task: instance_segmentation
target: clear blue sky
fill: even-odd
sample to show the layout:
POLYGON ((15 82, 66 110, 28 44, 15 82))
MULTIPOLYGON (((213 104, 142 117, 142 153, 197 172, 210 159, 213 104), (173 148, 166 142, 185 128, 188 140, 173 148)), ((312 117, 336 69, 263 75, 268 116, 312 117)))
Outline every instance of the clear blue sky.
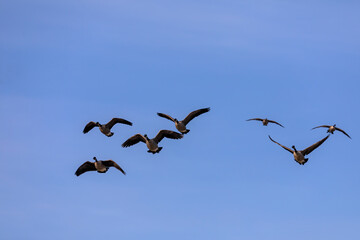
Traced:
POLYGON ((205 239, 246 240, 360 239, 360 180, 359 141, 360 39, 360 3, 356 1, 138 1, 92 0, 88 1, 2 0, 0 4, 0 148, 0 239, 14 240, 113 239, 139 240, 148 239, 164 240, 205 239), (154 135, 161 129, 175 129, 171 122, 157 116, 155 112, 165 112, 181 119, 191 111, 202 107, 211 107, 211 111, 189 123, 191 132, 181 140, 164 140, 161 144, 164 148, 160 154, 150 155, 143 143, 124 150, 120 144, 135 133, 154 135), (326 136, 326 129, 309 130, 314 126, 335 123, 349 133, 353 141, 338 132, 311 154, 307 165, 301 166, 294 161, 292 156, 267 138, 268 134, 284 145, 302 149, 326 136), (78 166, 95 156, 102 159, 113 159, 126 170, 126 177, 114 168, 106 174, 87 173, 77 178, 74 173, 78 166), (89 120, 106 122, 113 117, 121 117, 134 122, 133 126, 114 126, 114 137, 107 138, 95 130, 85 135, 81 131, 89 120), (259 123, 244 121, 253 117, 268 117, 285 125, 284 129, 275 125, 264 127, 259 123))

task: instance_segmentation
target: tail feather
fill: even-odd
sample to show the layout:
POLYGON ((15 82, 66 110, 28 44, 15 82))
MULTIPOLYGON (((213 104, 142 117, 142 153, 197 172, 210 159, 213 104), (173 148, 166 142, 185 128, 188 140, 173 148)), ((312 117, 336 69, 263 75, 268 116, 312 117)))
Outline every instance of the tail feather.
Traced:
POLYGON ((182 132, 182 134, 186 134, 191 131, 188 129, 186 129, 186 130, 182 132))

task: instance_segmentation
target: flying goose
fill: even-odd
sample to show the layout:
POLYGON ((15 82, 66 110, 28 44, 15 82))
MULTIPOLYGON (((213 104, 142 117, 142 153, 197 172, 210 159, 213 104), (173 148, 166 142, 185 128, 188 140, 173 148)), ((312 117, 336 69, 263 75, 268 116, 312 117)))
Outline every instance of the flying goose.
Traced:
POLYGON ((102 160, 98 161, 96 157, 94 157, 95 162, 92 162, 88 161, 84 163, 79 167, 75 173, 76 176, 79 176, 84 173, 88 171, 96 171, 100 173, 106 173, 110 167, 114 167, 121 171, 124 175, 126 175, 125 171, 115 162, 112 160, 102 160))
POLYGON ((323 125, 312 128, 312 130, 318 128, 323 127, 328 128, 327 132, 333 134, 335 130, 337 130, 341 132, 351 139, 351 138, 345 131, 341 129, 336 127, 336 124, 332 125, 334 126, 327 125, 323 125))
POLYGON ((126 124, 132 126, 132 123, 124 119, 120 118, 113 118, 113 119, 108 122, 108 123, 103 125, 98 122, 96 122, 96 123, 92 121, 88 123, 85 127, 83 131, 84 134, 88 132, 95 127, 99 127, 100 131, 105 135, 109 137, 110 137, 115 133, 111 132, 111 128, 116 124, 119 123, 126 124))
POLYGON ((309 154, 323 143, 330 135, 329 135, 324 138, 316 143, 305 149, 300 151, 297 150, 293 144, 292 148, 295 150, 289 149, 291 148, 286 147, 275 141, 269 136, 270 140, 279 145, 286 150, 292 153, 294 157, 294 160, 300 164, 300 165, 304 165, 308 160, 308 158, 304 158, 304 156, 309 154))
POLYGON ((155 138, 151 139, 150 140, 146 134, 145 135, 137 134, 131 137, 122 144, 122 147, 126 148, 131 146, 140 142, 140 141, 146 143, 147 146, 149 150, 147 151, 150 153, 154 153, 152 154, 159 153, 162 149, 162 147, 158 147, 158 144, 164 137, 172 139, 180 139, 184 136, 176 132, 168 130, 160 130, 156 136, 155 138))
POLYGON ((272 120, 268 120, 267 118, 263 119, 259 118, 251 118, 253 119, 249 119, 245 121, 257 120, 255 121, 261 121, 263 125, 263 126, 267 126, 269 122, 272 123, 274 123, 284 128, 284 126, 277 122, 272 120))
POLYGON ((179 121, 175 118, 173 118, 170 116, 166 114, 162 113, 157 113, 158 116, 165 118, 174 122, 177 129, 177 130, 183 134, 185 134, 189 132, 191 130, 187 129, 186 130, 186 125, 193 119, 198 116, 211 110, 209 109, 211 108, 202 108, 204 109, 199 109, 194 111, 187 115, 187 116, 184 120, 180 121, 179 121))

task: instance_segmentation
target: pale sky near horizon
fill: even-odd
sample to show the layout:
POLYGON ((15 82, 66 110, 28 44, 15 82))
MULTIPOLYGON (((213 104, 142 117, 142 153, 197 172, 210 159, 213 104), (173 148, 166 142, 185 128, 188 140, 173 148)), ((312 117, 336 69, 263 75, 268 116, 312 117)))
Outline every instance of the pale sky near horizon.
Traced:
POLYGON ((357 150, 359 146, 360 60, 360 3, 356 1, 160 1, 142 1, 86 0, 76 1, 13 0, 0 2, 0 122, 3 127, 0 133, 0 239, 12 240, 113 239, 139 240, 144 239, 168 240, 201 239, 248 240, 359 239, 360 215, 360 164, 357 150), (211 111, 193 120, 188 126, 191 131, 181 140, 163 140, 160 144, 163 148, 160 154, 150 155, 143 143, 125 149, 120 146, 129 137, 137 133, 153 136, 161 129, 176 130, 171 122, 157 116, 156 112, 164 112, 180 119, 192 111, 204 107, 211 107, 211 111), (309 160, 303 167, 294 161, 292 155, 268 139, 268 135, 284 145, 304 149, 327 135, 325 129, 309 130, 315 126, 335 123, 351 135, 352 140, 337 132, 309 156, 309 160), (73 172, 84 162, 95 156, 99 159, 114 159, 127 173, 126 177, 114 168, 104 174, 92 172, 76 177, 73 172), (133 122, 134 126, 118 125, 113 128, 114 136, 108 139, 96 129, 84 135, 82 131, 88 121, 108 122, 113 117, 121 117, 133 122), (258 122, 244 121, 254 117, 267 117, 283 124, 285 128, 274 125, 264 127, 258 122))

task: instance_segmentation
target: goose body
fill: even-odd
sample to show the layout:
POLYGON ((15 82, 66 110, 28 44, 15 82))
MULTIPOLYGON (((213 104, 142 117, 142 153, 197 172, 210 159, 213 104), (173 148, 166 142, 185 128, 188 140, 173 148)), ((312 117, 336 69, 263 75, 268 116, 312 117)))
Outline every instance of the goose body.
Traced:
POLYGON ((269 122, 268 119, 264 119, 262 120, 263 126, 267 126, 269 122))
POLYGON ((101 125, 99 124, 98 126, 100 131, 105 135, 109 137, 110 137, 115 133, 111 132, 110 128, 109 128, 105 125, 101 125))
POLYGON ((327 133, 329 133, 334 134, 334 133, 336 130, 341 132, 345 135, 351 139, 351 137, 343 130, 335 126, 337 125, 335 124, 331 126, 329 125, 323 125, 312 128, 312 130, 318 128, 328 128, 327 133))
POLYGON ((115 133, 111 132, 111 129, 115 124, 120 123, 132 126, 132 123, 124 119, 120 118, 114 118, 111 120, 106 124, 101 124, 98 122, 89 122, 85 127, 83 131, 84 134, 88 132, 95 127, 99 127, 99 130, 105 135, 109 137, 113 136, 113 134, 115 133))
POLYGON ((327 136, 309 147, 303 150, 299 151, 294 147, 296 146, 292 146, 293 149, 287 147, 282 145, 274 140, 269 136, 270 140, 283 148, 293 154, 294 158, 294 160, 300 164, 300 165, 304 165, 308 160, 309 159, 304 157, 309 154, 327 140, 330 135, 327 136))
POLYGON ((330 126, 328 130, 326 131, 329 133, 333 134, 336 129, 335 126, 330 126))
POLYGON ((94 164, 97 171, 97 172, 101 173, 105 173, 108 169, 103 163, 102 161, 96 161, 94 164))
POLYGON ((140 142, 140 141, 146 144, 149 153, 154 153, 152 154, 159 153, 162 149, 162 147, 159 147, 158 144, 164 137, 172 139, 180 139, 184 136, 176 132, 168 130, 160 130, 156 136, 155 138, 149 139, 147 135, 136 134, 125 141, 122 145, 123 148, 129 147, 140 142))
POLYGON ((155 153, 160 151, 157 142, 153 139, 147 139, 146 144, 150 152, 155 153))
POLYGON ((186 128, 186 126, 191 120, 200 115, 209 111, 210 111, 210 108, 202 108, 204 109, 199 109, 192 112, 188 114, 186 118, 181 121, 179 121, 175 118, 163 113, 157 113, 158 116, 162 117, 174 122, 175 124, 176 129, 183 134, 185 134, 189 132, 190 130, 186 128))
POLYGON ((112 160, 98 160, 96 159, 98 158, 94 157, 95 162, 92 162, 88 161, 84 163, 79 167, 75 173, 76 176, 79 176, 84 173, 90 171, 96 171, 99 173, 106 173, 110 167, 114 167, 121 171, 124 175, 126 174, 124 170, 115 162, 112 160))
POLYGON ((176 121, 175 124, 176 129, 180 132, 184 134, 188 133, 190 130, 186 129, 186 125, 181 121, 176 121))
POLYGON ((251 118, 253 119, 249 119, 245 121, 253 121, 251 120, 261 121, 263 125, 263 126, 267 126, 268 124, 269 123, 273 123, 278 125, 284 128, 284 126, 277 122, 273 120, 270 120, 266 118, 265 119, 259 118, 251 118))
POLYGON ((305 157, 302 153, 298 151, 294 151, 293 156, 294 156, 294 160, 300 164, 300 165, 304 165, 308 160, 308 158, 305 158, 305 157))

